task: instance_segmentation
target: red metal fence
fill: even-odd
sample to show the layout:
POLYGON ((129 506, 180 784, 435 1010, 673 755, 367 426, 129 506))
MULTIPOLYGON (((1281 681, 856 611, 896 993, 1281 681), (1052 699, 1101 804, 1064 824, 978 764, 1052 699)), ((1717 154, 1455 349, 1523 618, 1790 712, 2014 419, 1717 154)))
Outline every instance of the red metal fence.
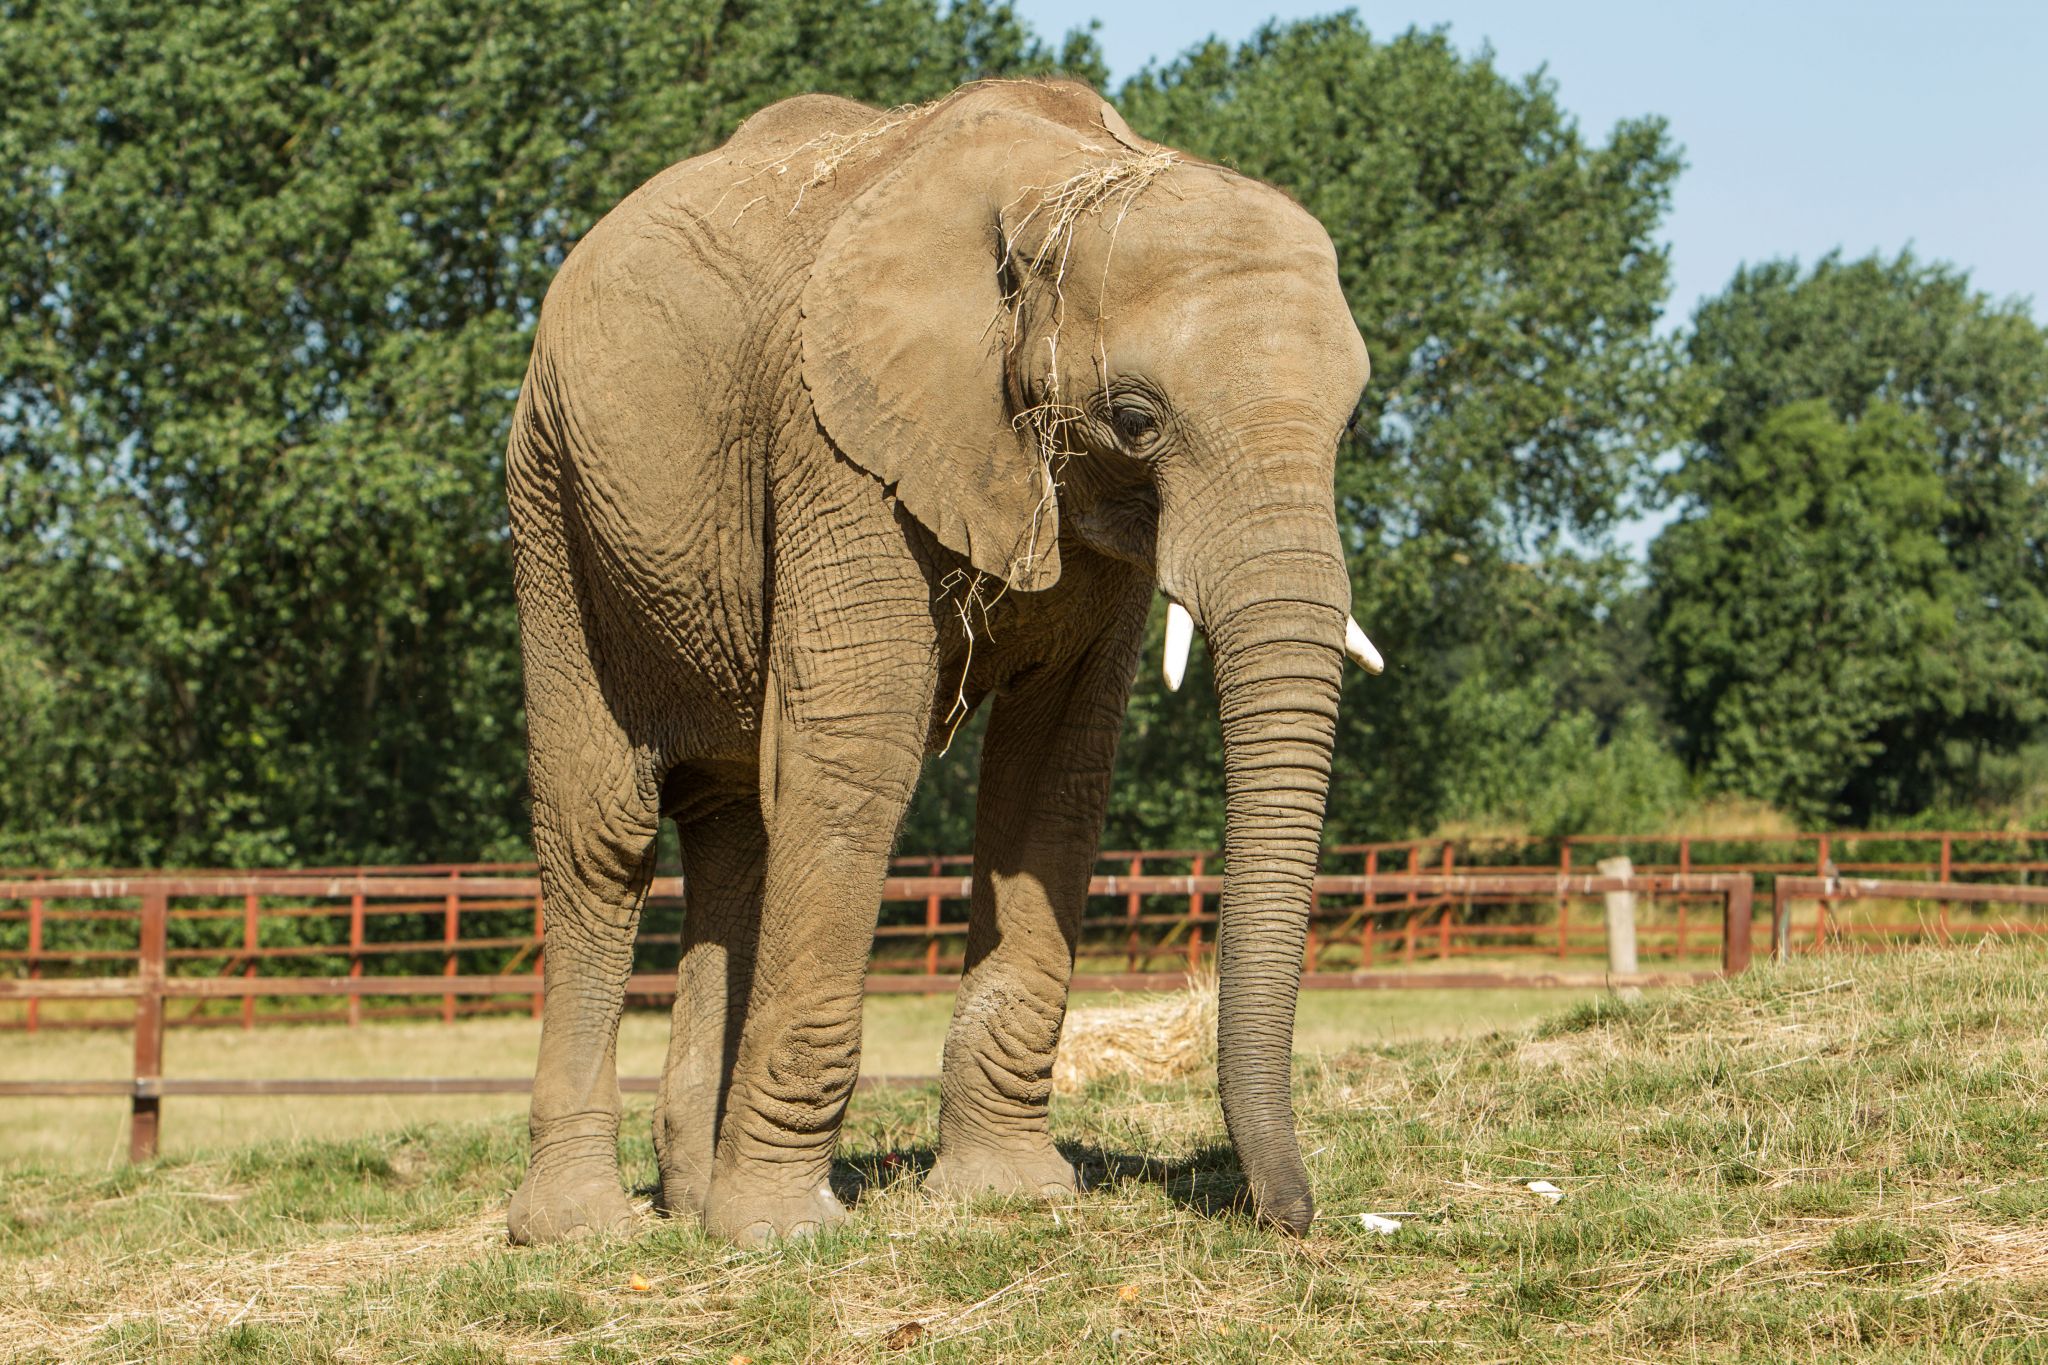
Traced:
MULTIPOLYGON (((323 1001, 279 980, 541 975, 545 913, 531 864, 496 863, 256 874, 180 873, 246 889, 183 900, 170 908, 166 969, 241 984, 193 1001, 172 1023, 253 1026, 258 1018, 358 1022, 366 1018, 538 1010, 533 992, 333 992, 323 1001), (347 901, 247 890, 259 883, 304 887, 308 876, 350 880, 347 901)), ((1643 876, 1751 874, 1765 884, 1788 875, 2027 879, 2048 869, 2048 832, 1854 831, 1760 835, 1574 836, 1561 840, 1410 841, 1333 847, 1325 858, 1328 875, 1457 877, 1461 874, 1571 876, 1605 853, 1627 852, 1643 876)), ((1395 967, 1427 971, 1440 982, 1455 959, 1476 959, 1497 967, 1530 957, 1597 960, 1604 951, 1604 920, 1566 896, 1488 895, 1461 878, 1456 890, 1362 896, 1325 889, 1312 922, 1305 969, 1313 979, 1395 967)), ((1198 970, 1212 950, 1219 855, 1203 849, 1105 853, 1082 937, 1080 971, 1090 979, 1198 970)), ((21 896, 0 899, 0 980, 11 970, 33 981, 137 968, 140 923, 132 901, 54 896, 56 878, 76 882, 79 874, 28 872, 21 896)), ((946 990, 961 966, 971 857, 899 858, 885 894, 873 979, 878 990, 946 990)), ((1679 965, 1714 953, 1720 930, 1694 896, 1653 897, 1638 927, 1644 956, 1679 965)), ((681 883, 660 877, 642 925, 638 966, 651 976, 673 965, 681 883)), ((0 1013, 0 1027, 125 1026, 102 1011, 46 1012, 40 995, 18 995, 19 1009, 0 1013)), ((100 883, 160 874, 93 873, 100 883)), ((1859 937, 1853 926, 1832 941, 1859 937)))
MULTIPOLYGON (((239 1000, 248 1022, 255 997, 336 997, 346 1001, 345 1018, 360 1019, 365 998, 441 997, 442 1018, 454 1019, 459 998, 514 999, 530 1008, 540 997, 538 956, 526 967, 517 955, 536 945, 541 911, 538 878, 453 873, 442 876, 147 876, 0 882, 0 901, 29 901, 46 924, 51 916, 133 919, 136 947, 71 954, 86 963, 134 962, 133 972, 110 976, 0 978, 0 1000, 133 1002, 134 1066, 128 1079, 0 1082, 0 1096, 126 1095, 131 1104, 131 1159, 146 1159, 156 1152, 161 1101, 167 1095, 397 1094, 520 1091, 530 1086, 524 1078, 285 1079, 166 1078, 162 1071, 169 1002, 239 1000), (180 913, 200 924, 219 921, 239 901, 245 945, 269 898, 295 903, 275 913, 299 917, 347 915, 346 974, 251 977, 244 969, 262 949, 226 953, 225 966, 211 974, 175 974, 173 962, 224 957, 220 947, 174 948, 169 928, 180 913), (445 929, 441 938, 373 945, 364 934, 374 906, 397 906, 389 913, 417 915, 434 906, 445 929), (463 939, 458 932, 464 906, 480 904, 500 913, 534 907, 536 936, 463 939), (361 968, 373 951, 440 956, 440 974, 371 975, 361 968), (480 946, 514 952, 516 971, 474 974, 457 971, 459 956, 480 946), (205 905, 174 909, 173 900, 199 900, 205 905), (110 902, 133 900, 136 910, 108 908, 110 902)), ((1445 906, 1435 919, 1436 950, 1446 961, 1454 951, 1449 905, 1558 903, 1621 891, 1716 904, 1721 973, 1745 969, 1752 947, 1752 883, 1747 875, 1709 874, 1620 877, 1469 873, 1461 875, 1325 875, 1316 882, 1319 901, 1341 903, 1344 926, 1367 925, 1382 911, 1405 918, 1403 953, 1414 962, 1424 907, 1445 906)), ((1090 894, 1124 902, 1125 914, 1091 918, 1091 928, 1122 936, 1126 963, 1146 962, 1165 951, 1190 968, 1198 955, 1184 945, 1141 944, 1148 902, 1178 897, 1184 905, 1172 922, 1193 927, 1214 916, 1203 907, 1222 890, 1218 876, 1142 874, 1096 877, 1090 894)), ((1303 984, 1310 987, 1668 984, 1719 975, 1719 971, 1638 975, 1321 971, 1317 959, 1350 931, 1340 929, 1307 954, 1303 984)), ((929 907, 971 895, 971 877, 929 876, 890 879, 886 899, 925 903, 928 923, 911 927, 932 943, 965 927, 945 924, 929 907)), ((943 962, 927 947, 918 971, 871 974, 870 989, 951 990, 956 980, 935 971, 943 962)), ((1075 988, 1174 988, 1186 983, 1186 971, 1078 974, 1075 988)), ((635 974, 628 991, 656 995, 674 990, 670 974, 635 974)), ((672 899, 682 891, 675 879, 658 879, 657 893, 672 899)), ((653 1078, 629 1078, 621 1083, 628 1090, 652 1088, 653 1078)), ((1373 930, 1365 927, 1362 940, 1370 954, 1373 930)))
POLYGON ((1956 920, 1950 910, 1952 904, 1984 906, 2048 906, 2048 886, 1959 883, 1830 877, 1778 876, 1773 889, 1771 936, 1774 957, 1782 963, 1795 953, 1833 950, 1878 951, 1914 942, 1947 944, 1993 937, 2048 934, 2048 922, 2015 920, 2007 914, 1997 919, 1956 920), (1840 912, 1841 902, 1874 901, 1890 904, 1925 902, 1936 907, 1932 916, 1920 912, 1909 919, 1852 920, 1840 912), (1811 932, 1801 933, 1793 913, 1801 900, 1814 906, 1811 932))
MULTIPOLYGON (((21 1002, 8 1026, 125 1026, 102 1010, 51 1017, 43 1002, 97 998, 88 991, 57 988, 79 975, 139 975, 148 935, 137 901, 154 890, 167 896, 163 970, 179 980, 205 979, 171 1023, 253 1026, 258 1019, 357 1023, 366 1018, 536 1009, 544 956, 545 909, 536 877, 457 868, 428 874, 190 874, 26 879, 0 885, 0 931, 16 925, 21 949, 0 949, 0 972, 11 965, 23 978, 0 977, 0 999, 21 1002), (460 977, 523 978, 525 984, 487 993, 429 986, 460 977), (349 983, 316 990, 306 982, 349 983)), ((1478 959, 1496 971, 1464 976, 1490 983, 1521 958, 1600 960, 1606 934, 1599 914, 1572 913, 1586 879, 1559 872, 1456 871, 1447 853, 1425 874, 1381 872, 1374 852, 1361 875, 1324 875, 1303 964, 1312 984, 1389 967, 1425 971, 1433 984, 1453 984, 1457 959, 1478 959)), ((1080 986, 1120 986, 1201 969, 1211 953, 1221 879, 1207 871, 1208 854, 1166 852, 1118 857, 1126 870, 1094 878, 1079 953, 1080 986), (1147 863, 1186 865, 1187 872, 1146 871, 1147 863)), ((971 876, 945 873, 946 860, 924 860, 925 875, 889 878, 871 983, 879 991, 949 991, 962 964, 971 876)), ((1702 966, 1722 955, 1721 888, 1709 874, 1647 873, 1652 906, 1640 932, 1643 956, 1702 966)), ((680 878, 656 878, 638 946, 645 980, 668 981, 681 935, 662 926, 680 913, 680 878)))

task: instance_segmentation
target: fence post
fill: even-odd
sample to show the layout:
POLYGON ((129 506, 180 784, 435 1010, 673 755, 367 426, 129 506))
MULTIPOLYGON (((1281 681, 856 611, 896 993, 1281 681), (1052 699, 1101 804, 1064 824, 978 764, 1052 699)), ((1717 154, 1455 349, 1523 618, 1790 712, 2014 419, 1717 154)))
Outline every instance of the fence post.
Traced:
MULTIPOLYGON (((1569 955, 1569 895, 1561 893, 1558 898, 1558 932, 1557 955, 1561 961, 1569 955)), ((1560 880, 1570 877, 1571 871, 1571 844, 1567 841, 1562 846, 1560 854, 1560 880)))
MULTIPOLYGON (((458 962, 455 947, 459 937, 460 887, 460 872, 450 872, 451 887, 446 898, 444 910, 444 942, 446 946, 443 975, 451 978, 457 975, 458 962)), ((444 1023, 453 1023, 456 1013, 456 998, 452 993, 443 996, 442 1017, 444 1023)))
POLYGON ((162 991, 165 979, 168 897, 162 889, 146 887, 142 896, 137 963, 138 992, 134 1030, 134 1092, 131 1096, 130 1161, 141 1162, 157 1156, 161 1097, 142 1093, 144 1082, 159 1079, 162 1073, 164 1002, 162 991))
MULTIPOLYGON (((1952 834, 1945 832, 1941 837, 1939 879, 1943 883, 1951 881, 1952 865, 1952 834)), ((1939 942, 1946 947, 1951 941, 1951 932, 1949 918, 1949 903, 1945 900, 1938 902, 1938 928, 1939 942)))
MULTIPOLYGON (((1831 915, 1831 903, 1824 895, 1816 901, 1815 950, 1823 949, 1825 945, 1827 922, 1831 915)), ((1831 842, 1827 835, 1823 834, 1818 837, 1815 875, 1824 880, 1832 875, 1831 842)))
MULTIPOLYGON (((362 955, 364 941, 365 896, 360 889, 351 895, 349 927, 349 940, 350 954, 349 975, 352 981, 360 978, 363 971, 362 955)), ((361 995, 351 992, 347 1002, 347 1022, 351 1028, 360 1023, 361 995)))
MULTIPOLYGON (((532 970, 535 977, 544 979, 545 926, 544 917, 544 892, 537 889, 534 901, 533 933, 534 945, 534 964, 532 970)), ((538 1020, 541 1016, 544 996, 542 991, 535 991, 531 998, 531 1017, 538 1020)))
MULTIPOLYGON (((939 893, 935 890, 928 894, 925 907, 926 915, 927 941, 925 957, 925 975, 937 976, 939 948, 938 929, 942 921, 942 902, 939 893)), ((929 875, 936 878, 943 874, 943 860, 934 856, 929 863, 929 875)))
MULTIPOLYGON (((1445 902, 1439 922, 1439 959, 1446 962, 1450 956, 1450 938, 1452 907, 1447 886, 1445 902)), ((1441 872, 1447 878, 1454 874, 1454 846, 1447 840, 1442 848, 1441 861, 1441 872)))
POLYGON ((1753 880, 1744 874, 1727 892, 1725 901, 1722 958, 1724 976, 1735 976, 1745 971, 1750 964, 1752 952, 1753 880))
MULTIPOLYGON (((1373 893, 1369 888, 1362 898, 1360 908, 1363 926, 1361 938, 1361 967, 1369 970, 1374 966, 1375 950, 1375 906, 1373 893)), ((1365 873, 1368 879, 1376 877, 1378 869, 1378 849, 1369 849, 1366 854, 1365 873)))
MULTIPOLYGON (((257 973, 257 953, 259 944, 258 897, 252 893, 245 896, 243 911, 243 946, 245 957, 243 976, 246 983, 252 983, 257 973)), ((255 997, 252 985, 242 993, 242 1024, 245 1029, 253 1029, 255 997)))
MULTIPOLYGON (((1609 891, 1604 896, 1606 913, 1608 970, 1613 975, 1634 975, 1639 969, 1636 938, 1635 894, 1628 890, 1609 891)), ((1596 867, 1601 877, 1630 878, 1634 875, 1632 859, 1624 856, 1601 860, 1596 867)))
MULTIPOLYGON (((1204 904, 1204 895, 1198 890, 1191 890, 1188 903, 1189 929, 1187 956, 1187 969, 1191 973, 1197 972, 1203 948, 1203 931, 1200 919, 1204 904)), ((1205 856, 1199 853, 1193 856, 1191 867, 1191 877, 1198 879, 1204 875, 1205 865, 1205 856)))
MULTIPOLYGON (((1779 965, 1789 962, 1791 954, 1791 921, 1790 896, 1783 877, 1774 875, 1771 931, 1773 958, 1779 965)), ((1724 946, 1727 939, 1724 933, 1724 946)))
MULTIPOLYGON (((28 941, 27 948, 29 956, 28 977, 32 981, 42 978, 41 954, 44 946, 44 903, 42 897, 31 897, 29 901, 28 920, 28 941)), ((39 999, 32 997, 26 1002, 25 1027, 28 1032, 37 1032, 39 1023, 39 999)))
MULTIPOLYGON (((1138 922, 1141 911, 1141 898, 1137 891, 1133 890, 1127 895, 1126 912, 1128 924, 1127 937, 1127 972, 1137 972, 1139 936, 1138 922)), ((1129 874, 1133 879, 1142 875, 1143 860, 1141 856, 1133 856, 1130 862, 1129 874)))

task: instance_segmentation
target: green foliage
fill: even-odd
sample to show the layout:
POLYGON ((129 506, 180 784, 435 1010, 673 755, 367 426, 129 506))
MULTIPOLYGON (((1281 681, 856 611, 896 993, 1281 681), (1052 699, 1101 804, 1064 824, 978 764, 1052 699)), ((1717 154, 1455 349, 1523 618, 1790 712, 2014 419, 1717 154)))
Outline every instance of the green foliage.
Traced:
MULTIPOLYGON (((1462 58, 1443 32, 1412 31, 1378 42, 1351 14, 1262 30, 1236 50, 1214 41, 1124 87, 1118 102, 1138 130, 1286 187, 1331 231, 1352 310, 1372 352, 1374 375, 1337 474, 1358 615, 1390 661, 1384 678, 1348 677, 1330 805, 1332 839, 1392 836, 1475 814, 1500 749, 1465 743, 1464 734, 1520 717, 1517 742, 1539 742, 1554 689, 1544 670, 1562 667, 1571 641, 1592 632, 1621 575, 1616 557, 1589 550, 1622 515, 1685 411, 1671 347, 1651 333, 1666 291, 1665 259, 1655 236, 1679 162, 1659 120, 1623 121, 1602 144, 1586 140, 1542 76, 1509 80, 1486 57, 1462 58)), ((1211 841, 1220 825, 1220 764, 1213 756, 1213 709, 1199 692, 1166 699, 1149 669, 1141 675, 1111 827, 1132 841, 1211 841)))
POLYGON ((1961 586, 1937 534, 1948 505, 1926 420, 1884 403, 1872 404, 1852 426, 1811 400, 1775 412, 1723 459, 1693 465, 1688 488, 1700 510, 1662 534, 1652 555, 1660 605, 1657 635, 1690 755, 1718 788, 1760 797, 1810 818, 1871 815, 1871 793, 1885 775, 1879 761, 1928 709, 1955 704, 1959 679, 1951 651, 1961 586))
MULTIPOLYGON (((266 863, 518 856, 526 838, 518 663, 499 457, 539 298, 574 237, 651 172, 716 143, 762 104, 810 89, 899 104, 990 74, 1064 70, 1100 84, 1107 74, 1088 32, 1051 47, 993 0, 653 0, 408 0, 345 6, 62 0, 0 11, 0 745, 0 864, 266 863)), ((1117 99, 1138 130, 1285 186, 1327 225, 1376 373, 1337 477, 1358 613, 1391 662, 1384 679, 1348 678, 1330 806, 1333 840, 1402 835, 1456 821, 1643 830, 1687 799, 1654 710, 1664 702, 1700 784, 1783 799, 1803 815, 1911 816, 1994 800, 2038 808, 2048 664, 2048 339, 2022 308, 1972 294, 1962 271, 1901 258, 1746 269, 1677 344, 1654 335, 1667 277, 1657 234, 1679 163, 1662 123, 1647 116, 1588 139, 1542 74, 1513 80, 1432 30, 1376 40, 1349 13, 1208 43, 1125 84, 1117 99), (1649 459, 1678 446, 1689 513, 1660 551, 1646 592, 1607 537, 1657 489, 1649 459), (1804 459, 1881 487, 1746 484, 1804 459), (1743 537, 1768 533, 1797 557, 1761 568, 1743 537), (1812 611, 1823 588, 1854 612, 1812 611)), ((1221 836, 1221 766, 1207 658, 1198 648, 1183 695, 1160 686, 1156 613, 1120 759, 1106 843, 1213 846, 1221 836)), ((908 851, 965 850, 971 837, 978 718, 931 767, 901 844, 908 851)))
POLYGON ((977 76, 1064 67, 1101 79, 1092 38, 1076 34, 1056 58, 1004 4, 903 0, 601 5, 584 0, 384 0, 347 6, 61 2, 0 10, 0 160, 10 181, 0 216, 0 687, 7 761, 0 764, 0 862, 248 863, 505 855, 524 847, 523 742, 499 459, 538 301, 572 239, 652 171, 718 142, 749 112, 781 96, 819 88, 887 104, 929 97, 977 76))
MULTIPOLYGON (((1844 765, 1829 779, 1806 754, 1783 753, 1784 764, 1814 770, 1793 781, 1806 811, 1842 810, 1863 818, 2016 798, 2010 760, 2048 721, 2048 560, 2041 553, 2048 498, 2048 335, 2016 300, 1999 304, 1970 289, 1966 272, 1904 254, 1892 260, 1824 258, 1808 273, 1783 260, 1740 271, 1725 293, 1701 306, 1688 342, 1691 363, 1713 396, 1677 483, 1711 517, 1721 499, 1749 500, 1723 518, 1731 526, 1760 511, 1771 491, 1744 494, 1745 479, 1777 472, 1756 443, 1787 406, 1811 399, 1846 422, 1891 405, 1916 417, 1915 455, 1896 450, 1899 482, 1871 491, 1867 510, 1849 490, 1814 503, 1811 515, 1834 526, 1833 568, 1789 564, 1790 580, 1754 573, 1747 581, 1773 601, 1823 582, 1815 574, 1850 573, 1859 553, 1892 562, 1914 591, 1936 592, 1939 604, 1903 600, 1864 637, 1834 621, 1818 628, 1843 652, 1858 700, 1837 704, 1800 698, 1790 682, 1777 691, 1788 711, 1777 718, 1764 694, 1722 716, 1711 664, 1674 661, 1667 680, 1678 719, 1699 758, 1759 743, 1800 745, 1815 724, 1814 741, 1844 765), (1895 532, 1872 528, 1861 552, 1838 542, 1865 515, 1906 519, 1895 532), (1941 655, 1906 666, 1879 653, 1903 641, 1940 649, 1941 655), (1906 620, 1922 606, 1940 612, 1945 628, 1906 620), (1946 577, 1925 560, 1930 532, 1946 563, 1946 577), (1941 496, 1934 524, 1926 523, 1926 498, 1941 496), (1905 465, 1938 478, 1938 491, 1905 465), (1911 544, 1894 543, 1910 523, 1911 544)), ((1693 616, 1664 628, 1668 638, 1699 629, 1701 650, 1714 652, 1716 632, 1775 631, 1789 626, 1733 625, 1693 616)), ((1661 563, 1689 577, 1676 596, 1695 596, 1691 543, 1700 533, 1688 529, 1661 563)), ((1764 790, 1778 778, 1736 782, 1725 763, 1714 778, 1736 790, 1764 790)), ((1788 600, 1757 608, 1787 620, 1802 608, 1788 600)), ((1878 590, 1876 584, 1846 583, 1851 597, 1878 590)), ((1907 442, 1904 428, 1887 416, 1881 427, 1907 442)))
MULTIPOLYGON (((1509 694, 1507 723, 1490 729, 1477 726, 1465 741, 1479 752, 1458 756, 1460 770, 1478 777, 1483 785, 1452 793, 1459 809, 1474 811, 1480 824, 1547 838, 1586 832, 1625 834, 1666 829, 1688 802, 1692 789, 1682 762, 1666 742, 1661 725, 1644 706, 1630 706, 1605 738, 1599 720, 1588 711, 1561 711, 1520 693, 1509 694)), ((1469 699, 1472 714, 1483 719, 1500 712, 1483 697, 1469 699)))

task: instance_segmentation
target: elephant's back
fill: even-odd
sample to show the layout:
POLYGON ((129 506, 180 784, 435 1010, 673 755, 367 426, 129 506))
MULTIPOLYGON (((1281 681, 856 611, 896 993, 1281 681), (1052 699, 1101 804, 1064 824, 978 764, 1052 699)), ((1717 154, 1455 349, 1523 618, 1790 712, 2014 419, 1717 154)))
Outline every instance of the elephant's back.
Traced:
POLYGON ((815 429, 799 374, 799 301, 815 250, 844 196, 856 192, 886 160, 863 133, 889 117, 851 100, 810 95, 774 105, 751 118, 720 149, 667 168, 618 205, 575 247, 547 294, 536 336, 527 407, 534 436, 515 464, 552 466, 526 482, 549 487, 564 506, 563 532, 596 593, 654 631, 660 650, 735 702, 759 696, 758 660, 752 652, 765 633, 765 493, 772 461, 790 456, 775 445, 815 429))

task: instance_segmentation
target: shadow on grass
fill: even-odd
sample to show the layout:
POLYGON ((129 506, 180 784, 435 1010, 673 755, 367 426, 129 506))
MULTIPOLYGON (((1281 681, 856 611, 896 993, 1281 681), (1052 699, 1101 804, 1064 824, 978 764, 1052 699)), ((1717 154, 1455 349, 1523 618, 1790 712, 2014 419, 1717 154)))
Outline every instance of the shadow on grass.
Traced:
POLYGON ((1131 1183, 1156 1185, 1174 1204, 1207 1217, 1250 1212, 1250 1193, 1235 1152, 1227 1143, 1206 1144, 1185 1158, 1165 1160, 1112 1151, 1091 1144, 1068 1142, 1059 1145, 1080 1173, 1084 1191, 1131 1183))
MULTIPOLYGON (((1186 1158, 1163 1160, 1114 1151, 1089 1143, 1062 1141, 1057 1147, 1077 1168, 1084 1193, 1129 1184, 1156 1185, 1174 1204, 1208 1217, 1250 1212, 1249 1189, 1233 1149, 1227 1144, 1208 1144, 1186 1158)), ((936 1153, 931 1147, 920 1145, 842 1157, 835 1161, 830 1179, 833 1193, 850 1207, 866 1192, 907 1178, 922 1181, 934 1164, 936 1153)))

